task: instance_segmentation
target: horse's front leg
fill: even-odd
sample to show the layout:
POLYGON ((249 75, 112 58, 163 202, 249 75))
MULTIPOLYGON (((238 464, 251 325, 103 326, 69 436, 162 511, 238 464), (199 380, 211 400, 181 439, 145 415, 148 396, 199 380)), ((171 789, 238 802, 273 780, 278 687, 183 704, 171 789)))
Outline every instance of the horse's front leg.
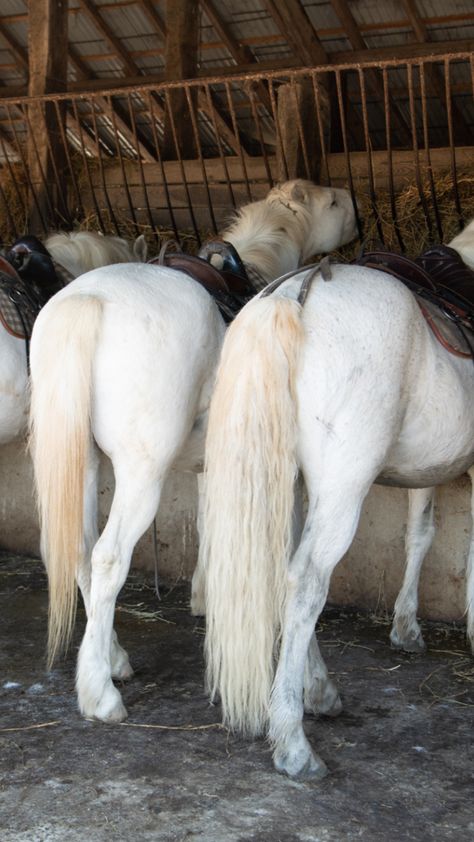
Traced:
POLYGON ((190 604, 191 610, 191 614, 195 616, 205 616, 205 568, 201 550, 202 518, 202 508, 204 496, 203 490, 204 480, 204 474, 200 472, 197 476, 198 490, 198 508, 197 517, 198 543, 198 560, 193 574, 191 588, 191 600, 190 604))
POLYGON ((326 600, 332 571, 351 543, 357 524, 364 493, 354 497, 354 489, 340 490, 335 499, 325 495, 321 484, 318 489, 319 502, 310 506, 301 542, 290 564, 288 579, 288 592, 279 661, 271 698, 269 735, 274 747, 274 762, 277 770, 295 778, 321 778, 328 772, 325 764, 313 751, 304 733, 302 721, 304 706, 303 696, 306 661, 310 644, 314 648, 312 641, 315 626, 326 600))
POLYGON ((474 655, 474 467, 468 471, 471 482, 471 527, 470 542, 467 562, 466 579, 466 601, 467 623, 467 636, 469 641, 472 654, 474 655))
POLYGON ((432 543, 435 530, 434 521, 434 487, 425 489, 410 489, 408 493, 408 516, 405 545, 406 557, 406 568, 403 583, 395 604, 392 628, 390 635, 390 640, 393 647, 409 652, 421 652, 426 648, 417 619, 418 597, 418 585, 422 563, 432 543))
POLYGON ((134 546, 153 520, 158 507, 161 487, 160 474, 149 465, 121 465, 115 470, 116 487, 108 522, 92 553, 91 564, 92 568, 89 609, 86 629, 79 654, 76 680, 79 708, 84 716, 110 722, 123 720, 128 715, 118 690, 111 681, 123 651, 118 645, 113 628, 113 622, 116 598, 126 579, 134 546))

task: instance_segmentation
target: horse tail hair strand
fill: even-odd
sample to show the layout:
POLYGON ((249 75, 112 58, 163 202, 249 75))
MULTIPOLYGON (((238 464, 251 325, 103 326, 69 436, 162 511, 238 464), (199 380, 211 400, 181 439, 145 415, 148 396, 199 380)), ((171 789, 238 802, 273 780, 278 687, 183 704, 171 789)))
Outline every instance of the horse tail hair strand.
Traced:
POLYGON ((74 624, 77 598, 76 573, 84 548, 84 499, 85 475, 91 439, 91 405, 92 367, 102 316, 102 302, 93 296, 76 295, 52 303, 41 326, 41 338, 32 347, 32 386, 29 445, 32 454, 41 531, 42 552, 48 576, 49 594, 48 639, 48 669, 63 649, 69 644, 74 624))
POLYGON ((220 694, 225 724, 250 736, 265 732, 286 593, 286 576, 291 548, 297 437, 295 381, 299 355, 304 335, 300 306, 295 300, 279 297, 267 297, 248 303, 227 332, 211 405, 206 450, 206 472, 203 513, 202 556, 206 571, 206 683, 212 696, 220 694))

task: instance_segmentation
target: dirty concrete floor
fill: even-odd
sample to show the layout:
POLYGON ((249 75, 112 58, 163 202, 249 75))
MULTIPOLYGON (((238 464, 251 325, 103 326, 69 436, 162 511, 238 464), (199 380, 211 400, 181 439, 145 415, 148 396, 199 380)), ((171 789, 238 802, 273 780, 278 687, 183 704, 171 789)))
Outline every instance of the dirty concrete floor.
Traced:
MULTIPOLYGON (((74 689, 74 652, 51 673, 45 673, 44 658, 47 600, 45 576, 39 561, 3 555, 0 562, 0 842, 122 842, 199 840, 206 842, 334 842, 466 841, 474 839, 474 774, 472 750, 474 715, 474 670, 461 629, 423 624, 429 648, 427 655, 407 656, 389 650, 387 621, 346 611, 325 610, 320 636, 324 656, 341 689, 344 711, 337 720, 307 718, 305 728, 331 772, 322 783, 298 783, 280 776, 272 768, 269 748, 264 741, 246 741, 219 728, 219 708, 210 706, 203 690, 203 622, 188 616, 188 586, 174 587, 157 603, 151 582, 134 572, 120 596, 116 624, 120 640, 129 653, 137 675, 121 689, 130 715, 127 724, 111 726, 84 720, 77 713, 74 689)), ((84 626, 83 611, 79 611, 75 651, 84 626)))

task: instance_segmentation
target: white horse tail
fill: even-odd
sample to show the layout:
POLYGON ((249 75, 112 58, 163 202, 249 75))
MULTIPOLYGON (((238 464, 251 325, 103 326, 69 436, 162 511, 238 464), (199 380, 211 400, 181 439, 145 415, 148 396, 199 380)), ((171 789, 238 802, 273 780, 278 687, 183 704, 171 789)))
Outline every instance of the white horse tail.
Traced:
POLYGON ((280 297, 267 297, 248 303, 227 332, 211 405, 206 450, 206 486, 204 504, 202 550, 206 573, 206 646, 207 686, 213 696, 218 692, 222 701, 224 722, 252 736, 265 730, 285 599, 287 570, 291 547, 297 436, 295 382, 298 359, 304 336, 300 306, 296 301, 280 297))
POLYGON ((77 595, 75 575, 83 551, 85 473, 91 438, 91 381, 92 365, 102 317, 102 301, 91 296, 76 295, 53 303, 51 309, 45 311, 39 338, 33 336, 32 357, 32 395, 30 417, 30 445, 33 461, 42 539, 42 550, 48 575, 49 591, 48 664, 52 664, 59 652, 69 643, 74 623, 77 595))

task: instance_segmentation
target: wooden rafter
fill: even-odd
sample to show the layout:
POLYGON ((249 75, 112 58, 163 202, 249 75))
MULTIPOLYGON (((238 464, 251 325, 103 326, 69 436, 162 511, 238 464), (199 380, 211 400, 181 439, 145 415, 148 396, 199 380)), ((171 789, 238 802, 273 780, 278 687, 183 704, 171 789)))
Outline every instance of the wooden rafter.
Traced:
POLYGON ((80 6, 94 24, 97 29, 106 42, 111 46, 113 51, 121 60, 127 72, 132 75, 140 72, 138 67, 132 59, 120 40, 112 31, 100 14, 97 8, 91 0, 79 0, 80 6))
POLYGON ((0 22, 0 34, 6 42, 18 65, 28 73, 28 57, 27 52, 16 40, 11 34, 3 22, 0 22))
MULTIPOLYGON (((416 0, 402 0, 402 4, 418 42, 426 43, 430 42, 430 38, 428 30, 424 22, 421 18, 416 4, 416 0)), ((472 135, 471 131, 467 125, 464 115, 456 102, 451 102, 453 121, 456 126, 457 135, 462 145, 467 144, 472 140, 472 135)), ((438 66, 428 66, 425 70, 426 79, 430 83, 436 94, 442 103, 445 101, 446 96, 444 80, 438 66)))
MULTIPOLYGON (((344 29, 353 49, 363 52, 365 50, 367 57, 369 54, 366 43, 359 29, 356 21, 348 5, 347 0, 331 0, 331 4, 344 29)), ((392 103, 392 111, 394 127, 397 127, 401 134, 403 139, 411 142, 411 130, 406 120, 399 110, 396 105, 392 103)), ((369 72, 368 77, 382 104, 384 101, 383 81, 373 73, 369 72)))
POLYGON ((329 63, 327 54, 299 0, 264 0, 267 9, 281 32, 287 40, 296 56, 298 56, 302 64, 311 65, 325 64, 329 63))
MULTIPOLYGON (((135 147, 135 137, 127 115, 118 103, 109 104, 109 101, 104 98, 100 97, 94 100, 100 108, 102 112, 108 115, 111 107, 114 113, 116 127, 124 136, 131 145, 135 147)), ((78 74, 79 78, 83 83, 87 80, 94 78, 94 74, 87 66, 81 57, 73 46, 69 45, 68 50, 70 59, 74 65, 78 74)), ((138 151, 144 161, 151 162, 156 161, 156 155, 151 145, 146 142, 137 131, 138 151)))
MULTIPOLYGON (((214 30, 221 39, 223 43, 238 66, 242 64, 257 65, 256 60, 250 48, 247 46, 238 42, 231 32, 230 28, 222 18, 213 0, 200 0, 201 7, 210 21, 214 30)), ((256 88, 256 93, 260 101, 271 115, 272 109, 271 99, 267 89, 263 83, 257 83, 256 88)))
POLYGON ((167 33, 166 25, 158 14, 151 0, 138 0, 138 3, 148 18, 151 24, 159 33, 163 39, 166 39, 167 33))

